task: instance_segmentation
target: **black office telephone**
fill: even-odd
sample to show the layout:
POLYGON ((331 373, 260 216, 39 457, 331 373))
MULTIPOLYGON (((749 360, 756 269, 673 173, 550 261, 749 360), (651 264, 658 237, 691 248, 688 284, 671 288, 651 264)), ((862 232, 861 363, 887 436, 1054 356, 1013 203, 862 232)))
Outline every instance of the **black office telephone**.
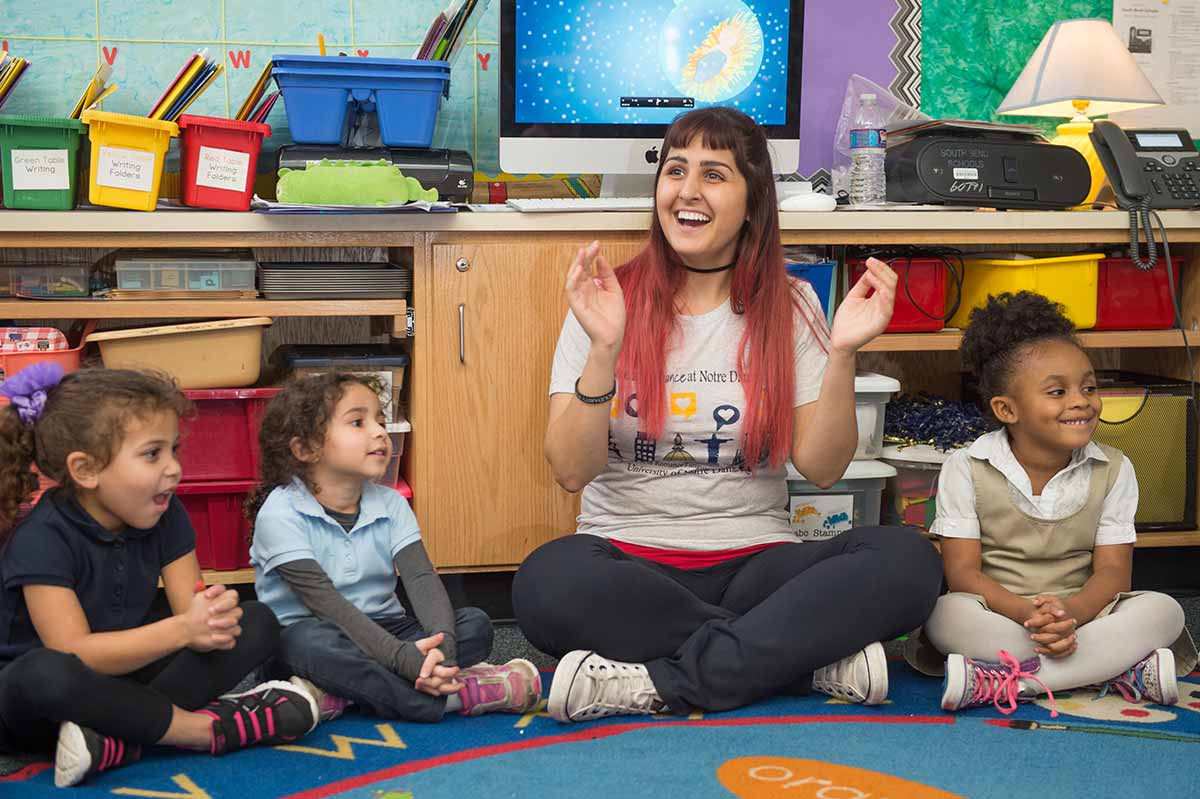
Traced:
POLYGON ((1157 251, 1151 226, 1152 215, 1166 238, 1161 221, 1153 212, 1159 209, 1185 209, 1200 208, 1200 156, 1187 129, 1150 129, 1124 130, 1114 122, 1102 120, 1095 122, 1090 138, 1111 185, 1119 207, 1130 210, 1130 254, 1134 263, 1143 270, 1151 270, 1157 262, 1157 251), (1146 236, 1147 257, 1142 259, 1138 237, 1139 224, 1146 236))
POLYGON ((1195 148, 1190 134, 1184 129, 1152 129, 1124 130, 1110 120, 1095 121, 1090 137, 1111 184, 1119 206, 1123 208, 1183 209, 1200 207, 1200 153, 1195 148))

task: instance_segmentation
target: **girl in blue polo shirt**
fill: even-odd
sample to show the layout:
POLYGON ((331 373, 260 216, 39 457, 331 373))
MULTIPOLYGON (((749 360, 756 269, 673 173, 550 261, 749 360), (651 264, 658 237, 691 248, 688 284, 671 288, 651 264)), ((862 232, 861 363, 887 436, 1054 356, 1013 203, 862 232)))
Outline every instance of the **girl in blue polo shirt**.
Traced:
POLYGON ((394 490, 371 482, 384 474, 392 451, 378 392, 361 377, 337 372, 294 379, 270 402, 261 424, 262 484, 246 508, 254 524, 251 560, 255 569, 257 596, 275 612, 283 626, 281 656, 294 680, 317 696, 322 721, 340 715, 349 703, 382 717, 433 722, 449 710, 473 716, 492 711, 526 712, 535 706, 541 694, 540 676, 528 660, 516 659, 498 667, 483 662, 492 647, 492 625, 485 613, 472 607, 454 610, 423 546, 416 520, 406 501, 394 490), (408 616, 395 594, 398 573, 416 618, 408 616))
POLYGON ((180 416, 189 410, 188 402, 169 378, 137 371, 89 369, 65 375, 56 364, 40 364, 23 369, 0 386, 9 404, 0 408, 0 537, 4 537, 0 573, 0 752, 55 750, 55 784, 74 785, 89 775, 138 760, 142 745, 157 743, 219 755, 251 744, 293 741, 313 729, 318 718, 314 697, 289 682, 264 683, 246 694, 221 696, 274 653, 279 626, 268 608, 257 602, 239 603, 236 591, 202 584, 192 527, 174 491, 182 476, 176 452, 180 416), (58 483, 15 528, 6 534, 38 482, 36 471, 58 483), (166 602, 157 601, 160 577, 166 602))

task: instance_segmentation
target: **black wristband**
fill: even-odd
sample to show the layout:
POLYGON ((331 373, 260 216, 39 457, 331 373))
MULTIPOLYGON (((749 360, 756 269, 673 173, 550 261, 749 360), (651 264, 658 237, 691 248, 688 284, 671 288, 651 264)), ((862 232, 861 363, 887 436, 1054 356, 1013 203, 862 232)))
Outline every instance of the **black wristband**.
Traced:
POLYGON ((616 386, 615 381, 612 389, 606 394, 599 396, 589 396, 581 393, 578 386, 579 380, 578 378, 575 384, 575 396, 585 404, 596 405, 604 404, 610 402, 616 394, 616 386))

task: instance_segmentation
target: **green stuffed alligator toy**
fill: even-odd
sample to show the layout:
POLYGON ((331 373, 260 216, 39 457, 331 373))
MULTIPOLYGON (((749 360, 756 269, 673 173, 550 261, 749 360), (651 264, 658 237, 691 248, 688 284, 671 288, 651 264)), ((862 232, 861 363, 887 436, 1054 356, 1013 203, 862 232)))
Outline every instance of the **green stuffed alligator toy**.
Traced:
POLYGON ((383 159, 377 161, 325 160, 301 170, 282 168, 278 172, 277 196, 278 202, 325 205, 348 205, 371 206, 400 204, 417 201, 436 202, 439 196, 436 188, 424 189, 414 177, 405 177, 398 167, 383 159))

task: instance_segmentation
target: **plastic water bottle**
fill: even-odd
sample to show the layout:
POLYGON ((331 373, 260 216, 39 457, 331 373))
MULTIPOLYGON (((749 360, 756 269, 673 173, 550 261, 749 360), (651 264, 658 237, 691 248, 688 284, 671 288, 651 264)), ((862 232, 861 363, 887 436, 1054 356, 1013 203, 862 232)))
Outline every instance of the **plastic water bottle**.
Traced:
POLYGON ((886 141, 885 136, 886 123, 876 101, 876 95, 871 92, 860 95, 850 134, 851 160, 849 198, 852 205, 880 204, 886 201, 885 164, 886 141))

